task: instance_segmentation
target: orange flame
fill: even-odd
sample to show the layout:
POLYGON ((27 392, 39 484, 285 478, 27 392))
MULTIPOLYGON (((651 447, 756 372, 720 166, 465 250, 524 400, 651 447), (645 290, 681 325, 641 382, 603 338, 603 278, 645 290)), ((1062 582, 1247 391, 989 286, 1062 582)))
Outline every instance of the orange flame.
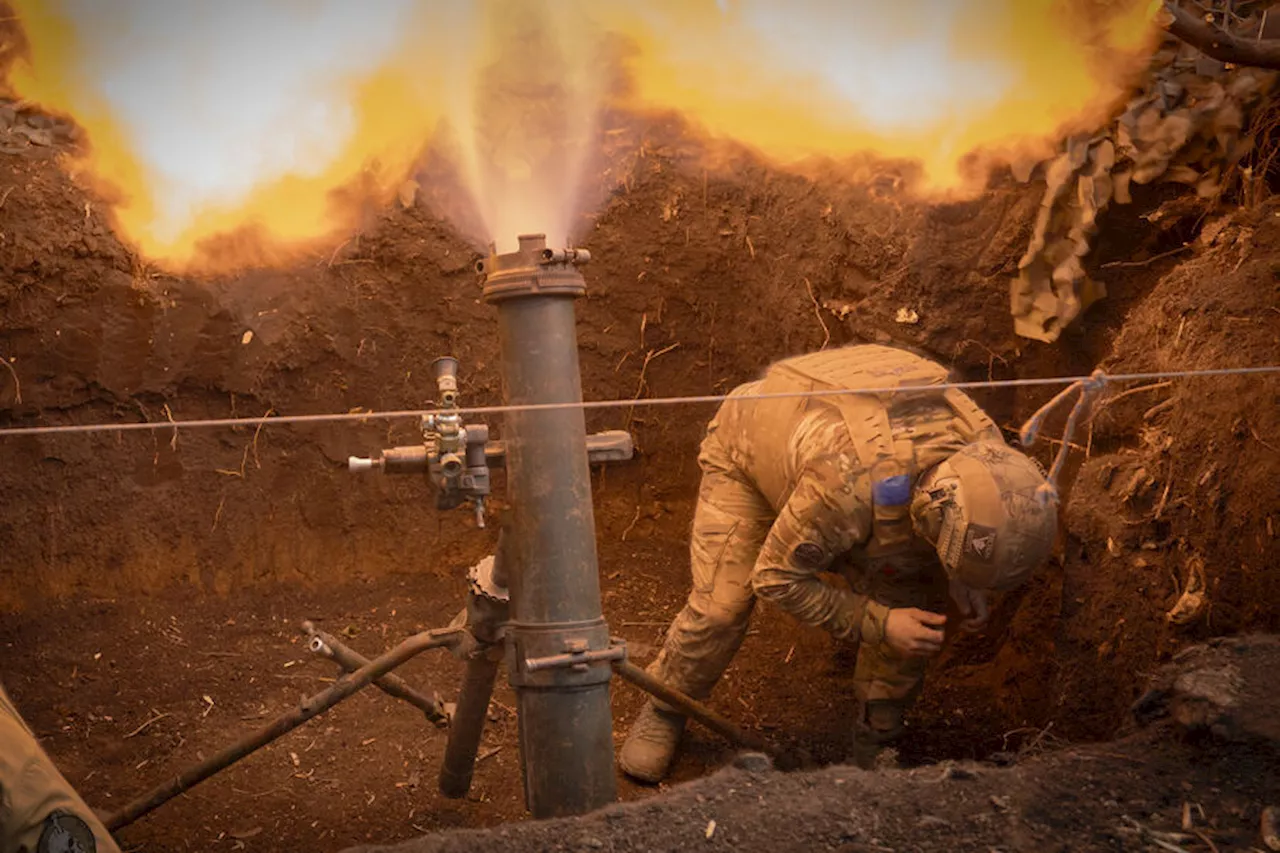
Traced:
POLYGON ((637 99, 652 106, 676 108, 716 135, 738 140, 785 164, 813 157, 840 158, 856 152, 919 162, 928 188, 955 188, 964 184, 962 161, 975 152, 998 152, 1006 159, 1046 155, 1066 132, 1095 128, 1106 118, 1154 43, 1153 19, 1160 4, 1151 0, 1075 2, 1060 0, 960 0, 893 5, 794 0, 788 4, 740 0, 723 12, 712 2, 628 7, 630 14, 613 25, 630 33, 639 46, 629 62, 637 99))
POLYGON ((518 231, 546 231, 556 243, 567 239, 582 199, 579 184, 596 142, 596 116, 612 87, 609 57, 624 42, 628 106, 679 110, 712 135, 736 140, 783 164, 867 154, 919 162, 926 190, 971 187, 965 159, 980 152, 988 161, 1046 155, 1064 133, 1093 127, 1106 118, 1153 41, 1153 0, 961 0, 902 5, 756 0, 719 4, 710 0, 558 0, 542 4, 492 0, 468 6, 409 0, 378 4, 378 13, 336 0, 296 6, 215 4, 199 12, 184 3, 130 10, 130 4, 94 4, 78 0, 13 0, 28 44, 27 61, 11 70, 8 82, 24 97, 79 122, 90 144, 72 168, 113 204, 118 231, 145 256, 174 267, 198 267, 288 259, 356 225, 362 209, 391 201, 430 144, 449 145, 483 223, 474 239, 511 241, 518 231))

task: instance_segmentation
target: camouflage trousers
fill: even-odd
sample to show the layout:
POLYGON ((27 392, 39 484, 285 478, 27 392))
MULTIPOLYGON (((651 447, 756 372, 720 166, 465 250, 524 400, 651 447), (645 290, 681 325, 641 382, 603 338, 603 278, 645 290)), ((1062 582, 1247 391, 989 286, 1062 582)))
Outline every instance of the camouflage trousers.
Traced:
MULTIPOLYGON (((702 444, 699 459, 702 475, 691 540, 692 589, 687 602, 668 630, 663 647, 648 672, 699 701, 707 698, 733 659, 745 638, 755 601, 750 578, 760 550, 777 516, 773 507, 737 469, 715 433, 713 424, 702 444)), ((900 657, 885 644, 859 643, 855 671, 855 689, 864 708, 887 705, 899 723, 883 733, 886 741, 897 735, 903 711, 918 697, 927 661, 900 657)), ((890 607, 936 607, 935 585, 915 582, 880 583, 857 577, 855 589, 890 607)))
POLYGON ((8 697, 0 686, 0 853, 19 851, 54 850, 119 853, 119 849, 99 820, 59 772, 20 717, 8 697))

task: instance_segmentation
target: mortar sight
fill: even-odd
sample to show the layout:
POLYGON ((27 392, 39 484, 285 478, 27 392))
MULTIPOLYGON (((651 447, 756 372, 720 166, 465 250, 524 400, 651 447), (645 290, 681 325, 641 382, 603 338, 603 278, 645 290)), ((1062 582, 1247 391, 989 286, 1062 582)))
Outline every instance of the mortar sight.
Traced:
POLYGON ((432 367, 441 396, 441 405, 447 408, 453 407, 457 400, 457 382, 458 362, 455 358, 446 356, 436 359, 433 363, 432 367))

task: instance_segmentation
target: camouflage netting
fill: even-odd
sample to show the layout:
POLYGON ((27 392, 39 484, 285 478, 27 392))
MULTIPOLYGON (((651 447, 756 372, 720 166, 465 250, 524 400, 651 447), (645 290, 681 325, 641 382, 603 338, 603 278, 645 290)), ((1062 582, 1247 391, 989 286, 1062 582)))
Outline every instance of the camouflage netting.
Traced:
POLYGON ((1117 120, 1096 135, 1067 140, 1064 153, 1044 166, 1047 187, 1029 248, 1020 263, 1018 277, 1011 282, 1011 305, 1017 335, 1050 343, 1092 303, 1105 295, 1105 285, 1088 277, 1082 261, 1098 228, 1098 216, 1112 203, 1129 204, 1131 185, 1170 182, 1185 184, 1207 199, 1219 195, 1234 168, 1252 150, 1254 141, 1246 129, 1275 81, 1276 73, 1252 68, 1229 68, 1178 42, 1165 47, 1153 58, 1151 79, 1144 92, 1129 102, 1117 120))

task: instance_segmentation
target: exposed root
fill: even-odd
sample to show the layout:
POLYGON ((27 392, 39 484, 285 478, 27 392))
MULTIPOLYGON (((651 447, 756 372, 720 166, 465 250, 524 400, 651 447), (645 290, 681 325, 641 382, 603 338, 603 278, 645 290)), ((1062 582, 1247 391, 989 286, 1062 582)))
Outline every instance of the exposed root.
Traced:
POLYGON ((0 354, 0 361, 9 372, 13 379, 15 387, 15 401, 18 405, 22 403, 20 380, 9 359, 0 354))
POLYGON ((820 324, 824 334, 824 340, 820 349, 824 349, 829 345, 831 338, 830 331, 822 315, 821 306, 817 299, 808 277, 802 279, 806 287, 810 299, 813 304, 815 314, 820 324))
MULTIPOLYGON (((647 370, 652 361, 678 348, 680 343, 676 342, 660 350, 649 350, 646 354, 642 364, 635 394, 632 399, 639 400, 643 394, 647 384, 647 370)), ((628 409, 627 423, 626 428, 629 432, 634 421, 634 405, 628 409)), ((642 339, 644 326, 642 322, 642 339)))
POLYGON ((638 523, 641 516, 641 511, 639 505, 637 505, 633 518, 621 535, 620 539, 625 542, 638 523))
POLYGON ((177 450, 178 434, 179 431, 176 425, 176 422, 172 414, 170 407, 167 402, 163 405, 163 409, 169 422, 175 424, 172 437, 170 443, 171 451, 176 452, 177 450))

